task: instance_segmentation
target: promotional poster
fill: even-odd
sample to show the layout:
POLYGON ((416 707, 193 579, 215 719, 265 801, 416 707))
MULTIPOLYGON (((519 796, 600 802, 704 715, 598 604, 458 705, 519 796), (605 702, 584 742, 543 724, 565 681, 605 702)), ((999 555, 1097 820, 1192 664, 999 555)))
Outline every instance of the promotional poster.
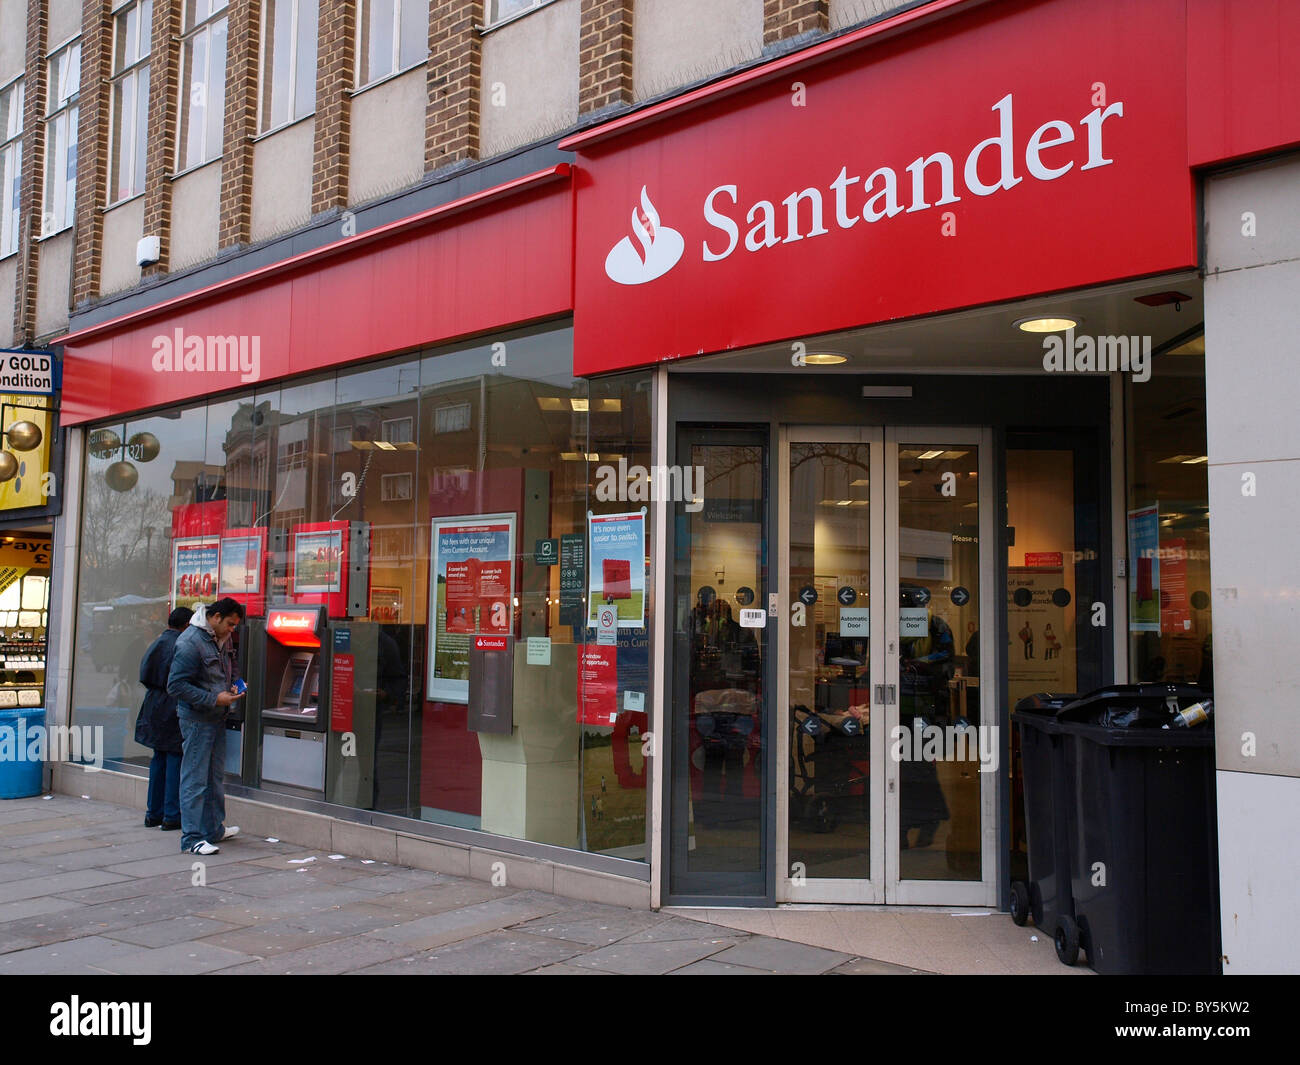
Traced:
POLYGON ((644 508, 636 512, 604 515, 589 514, 589 556, 588 626, 596 626, 598 606, 608 603, 617 605, 618 628, 645 628, 645 530, 646 512, 644 508))
POLYGON ((296 533, 294 537, 293 574, 293 594, 326 594, 342 592, 342 552, 343 532, 339 530, 296 533))
POLYGON ((1063 567, 1008 566, 1007 622, 1010 641, 1008 656, 1008 691, 1012 705, 1024 696, 1038 692, 1069 692, 1075 690, 1075 663, 1072 628, 1073 608, 1069 606, 1069 597, 1061 594, 1065 586, 1063 567))
POLYGON ((173 540, 173 554, 171 608, 186 607, 193 609, 198 602, 210 603, 217 597, 215 593, 218 585, 220 539, 215 537, 198 537, 173 540))
POLYGON ((1129 576, 1129 630, 1160 633, 1160 581, 1159 522, 1158 505, 1128 511, 1128 551, 1131 569, 1129 576))
POLYGON ((429 594, 436 622, 430 627, 428 694, 429 699, 467 704, 470 636, 477 633, 506 634, 512 632, 513 606, 515 514, 507 513, 433 519, 429 594))

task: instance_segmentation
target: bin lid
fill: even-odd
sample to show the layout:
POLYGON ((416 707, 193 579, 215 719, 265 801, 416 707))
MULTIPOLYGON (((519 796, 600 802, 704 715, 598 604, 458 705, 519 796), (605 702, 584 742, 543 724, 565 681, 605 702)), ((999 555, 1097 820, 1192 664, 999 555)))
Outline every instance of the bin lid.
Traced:
POLYGON ((1078 695, 1074 693, 1062 693, 1038 692, 1023 698, 1016 703, 1011 719, 1015 723, 1041 731, 1054 734, 1058 731, 1057 716, 1061 709, 1078 699, 1078 695))
POLYGON ((1093 742, 1101 746, 1114 747, 1181 748, 1212 748, 1214 744, 1214 733, 1212 723, 1188 729, 1170 729, 1155 727, 1116 727, 1084 722, 1057 719, 1058 732, 1093 742))
MULTIPOLYGON (((1130 731, 1174 731, 1162 729, 1175 712, 1210 697, 1208 693, 1194 686, 1174 683, 1148 683, 1104 686, 1089 693, 1063 707, 1056 716, 1060 724, 1076 723, 1130 731)), ((1203 729, 1212 733, 1212 728, 1203 729)))
POLYGON ((1078 700, 1080 696, 1076 693, 1037 692, 1023 698, 1016 703, 1014 710, 1018 712, 1049 714, 1054 715, 1065 706, 1078 700))

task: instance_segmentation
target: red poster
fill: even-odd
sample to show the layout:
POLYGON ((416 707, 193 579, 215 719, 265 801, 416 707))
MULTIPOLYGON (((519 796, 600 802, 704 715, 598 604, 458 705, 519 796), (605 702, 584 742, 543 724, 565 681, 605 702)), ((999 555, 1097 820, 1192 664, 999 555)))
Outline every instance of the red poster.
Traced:
POLYGON ((631 598, 630 560, 623 558, 604 558, 602 562, 603 594, 606 602, 631 598))
POLYGON ((1187 588, 1187 554, 1185 538, 1161 540, 1159 558, 1161 613, 1161 632, 1177 634, 1191 631, 1192 625, 1189 598, 1187 588))
POLYGON ((472 633, 475 629, 474 613, 477 599, 478 568, 480 564, 477 559, 470 558, 466 560, 446 563, 446 604, 447 614, 446 631, 456 633, 472 633))
POLYGON ((335 732, 351 732, 353 727, 354 657, 351 653, 335 653, 332 660, 331 679, 331 730, 335 732))
POLYGON ((1136 600, 1139 604, 1151 600, 1153 596, 1153 560, 1149 557, 1140 557, 1134 560, 1136 585, 1136 600))
POLYGON ((511 631, 511 561, 506 561, 478 562, 478 574, 480 617, 480 631, 492 633, 506 633, 511 631))
POLYGON ((582 651, 578 673, 579 723, 604 726, 612 726, 616 721, 618 713, 617 700, 617 646, 588 644, 582 651))

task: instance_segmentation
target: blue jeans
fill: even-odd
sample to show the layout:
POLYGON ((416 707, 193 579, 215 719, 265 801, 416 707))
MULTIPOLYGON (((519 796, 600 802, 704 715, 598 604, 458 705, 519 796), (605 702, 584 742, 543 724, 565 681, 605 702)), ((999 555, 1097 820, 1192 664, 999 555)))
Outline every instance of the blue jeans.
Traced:
POLYGON ((149 820, 160 820, 170 824, 181 820, 179 798, 182 754, 156 750, 149 765, 149 778, 147 798, 147 816, 149 820))
POLYGON ((225 829, 224 781, 226 736, 224 714, 214 720, 191 713, 187 706, 182 705, 177 708, 183 739, 183 752, 180 776, 180 800, 182 829, 181 850, 188 851, 194 844, 205 840, 214 843, 219 841, 225 829))

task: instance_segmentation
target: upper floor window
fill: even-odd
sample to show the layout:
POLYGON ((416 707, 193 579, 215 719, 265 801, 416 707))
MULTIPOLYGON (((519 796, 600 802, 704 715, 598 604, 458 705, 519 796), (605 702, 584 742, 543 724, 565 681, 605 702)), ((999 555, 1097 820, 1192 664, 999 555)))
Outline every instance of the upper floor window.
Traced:
POLYGON ((79 41, 74 41, 49 57, 47 69, 47 89, 45 182, 41 236, 51 235, 71 226, 74 222, 77 163, 77 143, 81 45, 79 41))
POLYGON ((24 97, 22 80, 18 79, 0 90, 0 257, 11 255, 18 250, 20 217, 21 159, 24 97))
POLYGON ((384 442, 395 444, 409 444, 413 442, 413 417, 408 417, 382 421, 381 434, 384 442))
POLYGON ((361 87, 421 62, 428 57, 429 23, 429 0, 361 0, 358 20, 357 85, 361 87))
POLYGON ((266 0, 263 6, 262 77, 259 122, 259 132, 265 132, 306 116, 315 110, 318 0, 266 0))
POLYGON ((177 168, 182 171, 207 162, 222 155, 227 37, 226 0, 184 0, 181 58, 177 168))
POLYGON ((110 141, 110 203, 142 193, 144 189, 150 70, 149 62, 152 19, 152 0, 135 0, 114 14, 114 32, 112 102, 112 123, 110 141))
POLYGON ((487 7, 488 18, 487 25, 491 26, 545 5, 551 0, 488 0, 487 7))
POLYGON ((471 427, 471 403, 461 403, 436 407, 434 414, 434 432, 438 434, 468 431, 471 427))

